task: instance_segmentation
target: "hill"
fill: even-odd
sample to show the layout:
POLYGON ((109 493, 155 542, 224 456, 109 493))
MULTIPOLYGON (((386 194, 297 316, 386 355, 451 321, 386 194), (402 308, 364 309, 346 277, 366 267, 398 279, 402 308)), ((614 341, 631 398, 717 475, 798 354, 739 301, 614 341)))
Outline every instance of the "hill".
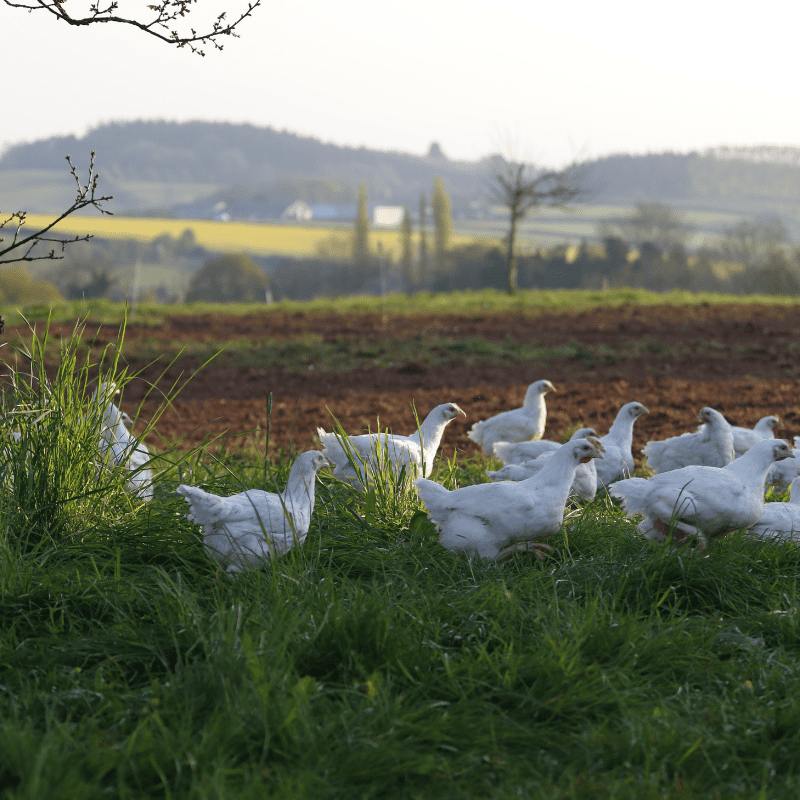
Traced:
POLYGON ((421 193, 430 192, 435 174, 443 176, 454 204, 468 205, 486 172, 480 163, 450 161, 434 146, 429 157, 340 146, 283 131, 241 123, 140 121, 102 124, 82 137, 66 136, 11 146, 0 158, 0 172, 41 171, 65 173, 64 155, 70 153, 79 164, 79 157, 95 149, 104 183, 127 210, 143 211, 209 198, 218 203, 226 189, 231 201, 263 200, 270 211, 280 211, 296 199, 322 203, 355 201, 359 184, 366 184, 370 197, 388 203, 417 207, 421 193), (196 193, 181 191, 165 192, 161 198, 151 189, 156 185, 201 187, 196 193))
MULTIPOLYGON (((96 151, 102 191, 114 195, 117 213, 209 217, 216 209, 226 209, 233 218, 274 218, 295 199, 320 204, 353 204, 359 184, 364 183, 373 202, 403 205, 416 211, 421 194, 429 194, 436 175, 441 177, 450 195, 455 218, 476 219, 493 217, 489 188, 490 158, 472 162, 450 160, 435 143, 427 156, 340 146, 309 137, 245 123, 139 121, 103 123, 82 137, 57 137, 10 146, 0 157, 0 208, 50 212, 61 209, 74 193, 63 156, 71 154, 80 171, 92 149, 96 151)), ((623 208, 643 200, 659 200, 691 214, 721 214, 722 218, 779 215, 795 237, 800 231, 800 148, 762 146, 750 148, 718 148, 704 152, 606 156, 587 163, 585 173, 592 204, 623 208)))

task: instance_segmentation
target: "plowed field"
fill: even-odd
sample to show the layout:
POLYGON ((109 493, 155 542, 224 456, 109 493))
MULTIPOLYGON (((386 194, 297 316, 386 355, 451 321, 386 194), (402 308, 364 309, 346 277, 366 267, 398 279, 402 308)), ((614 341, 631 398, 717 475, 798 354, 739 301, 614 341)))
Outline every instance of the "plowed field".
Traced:
MULTIPOLYGON (((621 404, 635 399, 645 404, 651 413, 636 422, 634 454, 648 441, 694 429, 700 408, 710 404, 735 424, 751 425, 766 414, 777 414, 784 424, 775 434, 788 438, 800 433, 800 306, 741 305, 625 307, 569 314, 440 316, 399 316, 271 311, 245 316, 170 316, 159 326, 129 324, 125 338, 126 360, 132 370, 144 370, 126 389, 122 406, 132 414, 146 393, 146 379, 153 379, 164 367, 146 365, 158 352, 170 357, 185 343, 192 355, 182 356, 163 378, 165 383, 196 370, 206 353, 231 342, 226 352, 197 372, 156 426, 158 434, 169 441, 181 437, 193 444, 222 431, 234 436, 233 445, 248 440, 246 432, 266 427, 267 396, 272 395, 270 449, 291 445, 296 449, 313 448, 317 425, 330 429, 332 412, 348 432, 359 433, 379 423, 401 433, 410 433, 415 425, 411 407, 413 401, 421 418, 437 403, 456 401, 468 415, 448 426, 443 444, 444 454, 475 452, 466 434, 473 422, 521 404, 528 383, 541 378, 552 380, 558 391, 547 396, 548 418, 545 437, 558 439, 569 428, 582 423, 605 434, 621 404), (313 363, 302 348, 282 363, 259 355, 295 342, 315 342, 313 363), (351 360, 341 367, 342 353, 351 360), (338 366, 330 370, 335 352, 338 366)), ((142 407, 137 430, 155 409, 149 399, 142 407)), ((100 341, 114 340, 116 329, 102 328, 100 341)))

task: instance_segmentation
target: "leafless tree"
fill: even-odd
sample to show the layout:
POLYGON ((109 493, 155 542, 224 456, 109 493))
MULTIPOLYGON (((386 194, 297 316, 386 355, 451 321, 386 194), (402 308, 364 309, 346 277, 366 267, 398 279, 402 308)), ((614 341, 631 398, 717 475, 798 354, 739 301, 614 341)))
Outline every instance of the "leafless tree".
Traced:
POLYGON ((509 210, 509 230, 507 238, 507 257, 508 293, 513 295, 517 291, 518 275, 515 247, 515 242, 519 223, 531 212, 541 206, 567 208, 570 202, 581 196, 584 192, 581 186, 581 168, 576 162, 561 170, 538 170, 530 164, 496 157, 492 169, 491 190, 494 198, 509 210))
POLYGON ((143 14, 141 20, 135 16, 120 16, 118 0, 106 0, 107 4, 91 0, 86 16, 74 16, 69 12, 76 7, 74 3, 66 10, 70 0, 3 0, 9 7, 35 11, 45 11, 72 26, 86 26, 98 23, 114 23, 132 26, 167 43, 187 48, 203 57, 206 53, 200 48, 205 42, 220 50, 224 47, 218 40, 225 36, 239 37, 235 29, 261 5, 261 0, 249 0, 245 9, 232 21, 227 21, 227 12, 221 12, 211 24, 210 28, 201 33, 188 25, 187 18, 191 15, 198 0, 159 0, 145 7, 149 14, 143 14))
POLYGON ((112 215, 102 204, 112 200, 113 196, 97 196, 97 185, 99 176, 94 169, 95 152, 92 151, 87 180, 83 184, 68 154, 66 158, 76 183, 76 198, 70 206, 45 227, 32 233, 27 233, 24 228, 28 212, 18 210, 0 222, 0 233, 9 227, 12 231, 11 242, 6 244, 6 236, 0 236, 0 266, 16 262, 25 262, 41 260, 61 260, 66 244, 78 241, 85 241, 91 238, 90 234, 67 238, 48 236, 49 232, 66 217, 75 212, 91 206, 103 214, 112 215), (48 252, 44 252, 38 246, 43 243, 51 246, 48 252))

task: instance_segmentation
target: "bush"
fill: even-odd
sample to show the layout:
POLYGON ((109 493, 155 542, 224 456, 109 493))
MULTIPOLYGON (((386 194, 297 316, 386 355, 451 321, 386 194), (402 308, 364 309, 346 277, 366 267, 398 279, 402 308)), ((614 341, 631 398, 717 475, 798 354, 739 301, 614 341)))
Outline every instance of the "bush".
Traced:
POLYGON ((187 291, 186 302, 214 302, 223 303, 264 301, 266 289, 271 287, 271 280, 250 257, 244 254, 229 254, 208 261, 192 280, 187 291))
POLYGON ((25 269, 11 267, 0 271, 0 300, 3 304, 26 305, 46 305, 62 299, 56 287, 47 281, 35 280, 25 269))

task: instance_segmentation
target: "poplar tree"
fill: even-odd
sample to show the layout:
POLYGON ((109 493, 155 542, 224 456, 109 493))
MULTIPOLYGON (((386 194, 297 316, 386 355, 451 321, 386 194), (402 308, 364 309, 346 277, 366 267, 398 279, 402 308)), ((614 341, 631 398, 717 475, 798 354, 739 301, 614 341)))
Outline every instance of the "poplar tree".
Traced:
POLYGON ((353 263, 357 272, 362 280, 366 280, 369 266, 369 223, 367 199, 367 191, 365 185, 361 184, 359 188, 358 208, 353 235, 352 248, 353 263))
POLYGON ((421 283, 427 276, 429 257, 427 235, 426 229, 427 225, 427 197, 423 194, 420 199, 419 212, 419 277, 421 283))
POLYGON ((413 283, 417 283, 417 276, 414 274, 413 261, 412 228, 410 216, 407 208, 404 208, 400 234, 400 244, 401 248, 400 263, 401 272, 405 276, 413 283))
POLYGON ((431 200, 434 228, 434 257, 435 267, 438 273, 444 269, 446 255, 452 233, 452 221, 450 200, 445 189, 441 178, 436 176, 431 200))

